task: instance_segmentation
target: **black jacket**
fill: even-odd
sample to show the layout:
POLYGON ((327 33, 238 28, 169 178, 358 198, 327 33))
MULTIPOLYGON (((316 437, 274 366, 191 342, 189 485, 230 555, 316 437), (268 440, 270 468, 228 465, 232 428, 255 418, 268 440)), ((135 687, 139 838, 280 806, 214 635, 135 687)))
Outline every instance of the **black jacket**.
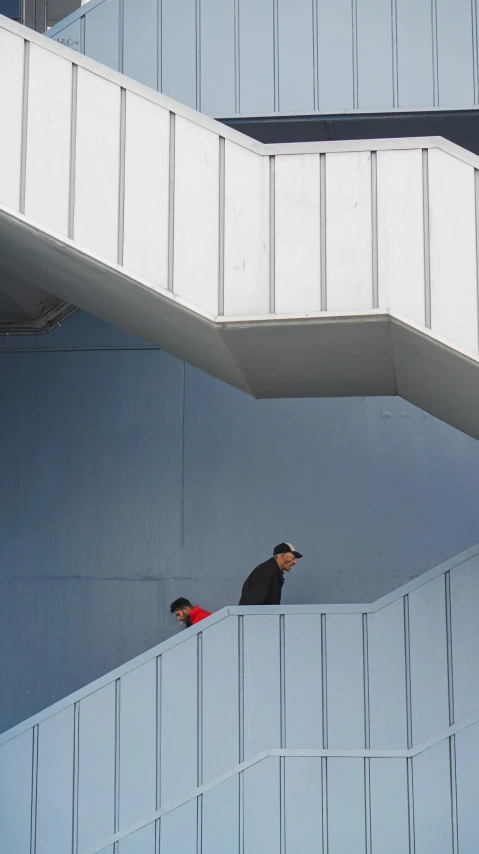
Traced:
POLYGON ((270 559, 259 565, 253 570, 244 583, 240 600, 239 605, 278 605, 281 601, 281 591, 284 581, 284 573, 279 568, 275 559, 272 556, 270 559))

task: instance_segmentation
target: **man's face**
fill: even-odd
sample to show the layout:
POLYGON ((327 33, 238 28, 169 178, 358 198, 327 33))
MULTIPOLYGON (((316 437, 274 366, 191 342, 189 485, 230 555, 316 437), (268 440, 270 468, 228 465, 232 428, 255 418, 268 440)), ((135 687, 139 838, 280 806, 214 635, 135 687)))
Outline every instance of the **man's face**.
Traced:
POLYGON ((186 622, 188 621, 188 617, 191 609, 188 607, 183 607, 185 608, 178 609, 174 611, 175 616, 177 617, 178 621, 182 622, 186 622))
POLYGON ((281 554, 277 556, 278 560, 278 565, 281 570, 289 572, 296 562, 296 558, 292 552, 281 554))

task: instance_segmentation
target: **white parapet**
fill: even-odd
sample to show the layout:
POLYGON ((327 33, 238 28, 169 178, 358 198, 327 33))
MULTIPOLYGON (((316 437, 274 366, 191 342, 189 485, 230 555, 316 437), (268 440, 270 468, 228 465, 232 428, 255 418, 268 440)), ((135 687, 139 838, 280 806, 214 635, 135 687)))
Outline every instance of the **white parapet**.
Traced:
POLYGON ((37 286, 135 334, 257 397, 398 394, 472 435, 479 437, 478 281, 477 268, 477 173, 479 158, 442 138, 429 138, 279 145, 261 144, 17 24, 0 17, 0 271, 37 286))

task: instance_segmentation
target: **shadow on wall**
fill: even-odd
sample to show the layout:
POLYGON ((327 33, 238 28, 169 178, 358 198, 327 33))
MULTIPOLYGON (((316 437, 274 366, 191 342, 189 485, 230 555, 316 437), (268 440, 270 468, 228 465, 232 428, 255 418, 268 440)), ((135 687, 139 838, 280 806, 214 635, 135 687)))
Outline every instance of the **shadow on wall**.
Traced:
POLYGON ((372 601, 479 540, 479 524, 475 500, 479 468, 479 444, 398 398, 257 401, 81 312, 47 337, 0 340, 0 466, 0 537, 2 544, 0 615, 0 645, 10 651, 0 677, 0 729, 8 727, 178 631, 168 605, 181 594, 211 611, 238 602, 243 579, 281 540, 293 541, 305 556, 287 577, 283 590, 283 604, 372 601))

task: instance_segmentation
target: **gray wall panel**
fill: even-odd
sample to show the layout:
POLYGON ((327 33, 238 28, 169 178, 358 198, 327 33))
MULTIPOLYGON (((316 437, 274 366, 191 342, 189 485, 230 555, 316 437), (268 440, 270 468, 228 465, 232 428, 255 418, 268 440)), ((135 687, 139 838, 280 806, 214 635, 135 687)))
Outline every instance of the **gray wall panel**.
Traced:
POLYGON ((273 4, 272 0, 239 0, 239 35, 240 57, 240 112, 245 115, 252 114, 266 114, 271 113, 275 110, 274 89, 274 65, 273 4))
MULTIPOLYGON (((118 846, 118 854, 157 854, 155 835, 155 825, 153 823, 137 831, 129 836, 119 841, 118 846)), ((116 854, 116 850, 111 853, 116 854)))
POLYGON ((244 854, 277 854, 280 849, 280 758, 269 757, 248 769, 244 772, 244 854))
POLYGON ((322 748, 322 678, 321 655, 321 615, 290 615, 285 617, 285 733, 286 737, 285 746, 290 749, 302 748, 307 744, 312 747, 322 748))
POLYGON ((79 52, 81 51, 81 27, 80 18, 63 29, 57 31, 53 39, 59 43, 79 52))
POLYGON ((358 0, 357 6, 358 76, 358 109, 363 110, 391 109, 394 105, 393 100, 392 11, 393 5, 381 0, 358 0))
POLYGON ((247 759, 264 749, 277 747, 281 744, 280 727, 280 651, 279 617, 254 616, 244 616, 244 758, 247 759))
POLYGON ((438 72, 439 105, 444 108, 455 107, 463 107, 474 103, 473 35, 472 6, 470 0, 454 0, 454 4, 447 0, 436 0, 437 8, 438 72))
POLYGON ((235 5, 234 0, 201 0, 201 102, 198 108, 209 116, 231 116, 235 114, 235 5))
POLYGON ((39 727, 38 744, 38 782, 37 787, 36 854, 64 854, 70 850, 72 835, 73 803, 72 804, 74 756, 74 706, 70 707, 42 723, 39 727))
POLYGON ((364 773, 364 759, 329 758, 327 765, 328 807, 328 835, 329 843, 328 854, 366 854, 365 843, 365 796, 364 773), (347 804, 347 820, 345 820, 345 804, 347 804))
POLYGON ((409 851, 409 837, 407 787, 407 772, 406 759, 371 759, 370 764, 371 833, 371 843, 372 851, 390 854, 404 854, 409 851))
POLYGON ((197 102, 197 89, 196 54, 197 50, 196 21, 196 5, 195 0, 162 0, 162 33, 161 56, 162 69, 161 76, 163 93, 189 106, 196 108, 197 102))
POLYGON ((449 715, 447 669, 446 617, 444 585, 444 577, 439 577, 413 592, 409 598, 409 611, 411 666, 412 742, 417 744, 442 731, 449 725, 449 715))
POLYGON ((451 572, 451 601, 454 702, 455 719, 459 720, 479 709, 479 624, 476 604, 479 600, 479 559, 475 557, 451 572))
POLYGON ((30 854, 30 834, 31 818, 33 737, 31 729, 0 747, 0 814, 1 842, 2 854, 30 854))
POLYGON ((239 854, 239 777, 235 776, 204 793, 202 800, 202 813, 203 823, 202 834, 203 852, 228 852, 228 854, 239 854))
POLYGON ((479 835, 479 819, 478 815, 479 793, 479 724, 476 724, 458 733, 455 738, 456 756, 456 766, 458 813, 459 818, 458 827, 459 851, 463 854, 476 854, 479 835))
POLYGON ((370 700, 370 746, 374 749, 388 748, 403 749, 407 747, 406 675, 405 671, 404 616, 403 600, 400 599, 368 617, 369 696, 370 700))
POLYGON ((160 850, 161 854, 172 854, 180 848, 185 852, 192 852, 196 851, 197 830, 197 804, 196 799, 180 807, 162 818, 160 824, 160 850))
POLYGON ((353 50, 352 27, 352 6, 350 0, 337 0, 333 3, 328 0, 318 0, 318 105, 320 112, 337 112, 339 102, 343 105, 341 109, 348 110, 353 109, 353 50))
POLYGON ((294 4, 289 0, 278 0, 279 71, 279 112, 309 112, 315 109, 313 80, 314 76, 313 55, 313 5, 312 0, 295 0, 294 4))
POLYGON ((124 74, 154 89, 158 89, 158 70, 159 60, 158 53, 159 49, 158 42, 159 31, 158 12, 158 0, 142 0, 141 7, 141 13, 139 13, 138 0, 124 0, 123 70, 124 74))
POLYGON ((204 782, 212 779, 239 762, 239 725, 238 646, 238 629, 237 620, 227 619, 212 627, 203 634, 202 649, 202 725, 203 763, 202 774, 204 782), (222 709, 222 714, 218 717, 218 709, 222 709))
POLYGON ((432 852, 441 852, 441 854, 453 854, 451 812, 450 770, 449 763, 449 744, 447 740, 440 743, 414 758, 413 762, 414 776, 414 816, 415 838, 415 854, 432 854, 432 852))
POLYGON ((197 638, 194 636, 165 654, 161 659, 161 678, 160 693, 161 701, 160 722, 161 744, 161 806, 165 805, 183 794, 196 788, 197 784, 197 673, 198 666, 197 647, 197 638), (179 681, 185 690, 181 702, 172 702, 172 697, 178 697, 179 681))
POLYGON ((293 852, 297 849, 299 840, 301 854, 318 854, 323 831, 322 810, 322 787, 321 770, 322 762, 320 758, 285 758, 285 834, 286 852, 293 852))
POLYGON ((115 792, 115 684, 111 683, 80 702, 79 744, 78 803, 78 846, 80 851, 89 847, 99 840, 107 837, 114 832, 115 792))
POLYGON ((433 63, 432 40, 431 5, 430 0, 397 0, 398 75, 398 87, 399 93, 398 106, 403 109, 434 106, 433 89, 433 63))
POLYGON ((363 649, 362 622, 361 615, 327 615, 326 622, 327 693, 328 735, 327 739, 329 748, 360 748, 365 747, 364 707, 363 649))
POLYGON ((120 40, 120 23, 119 0, 106 0, 101 4, 94 7, 85 17, 85 54, 90 57, 115 70, 119 69, 119 59, 121 51, 120 40))
POLYGON ((120 683, 120 755, 119 778, 120 792, 119 815, 119 827, 123 828, 155 810, 156 806, 156 734, 157 726, 156 703, 157 690, 156 677, 156 660, 152 660, 123 677, 120 683))
MULTIPOLYGON (((200 0, 124 0, 124 45, 119 18, 119 0, 104 0, 87 4, 81 12, 86 25, 86 54, 116 69, 121 54, 126 74, 214 117, 302 113, 312 111, 339 113, 353 109, 386 111, 392 108, 472 107, 475 101, 472 14, 469 0, 403 0, 391 3, 375 0, 276 0, 200 0)), ((60 22, 48 34, 59 41, 70 40, 73 49, 80 49, 79 17, 66 28, 60 22)))

